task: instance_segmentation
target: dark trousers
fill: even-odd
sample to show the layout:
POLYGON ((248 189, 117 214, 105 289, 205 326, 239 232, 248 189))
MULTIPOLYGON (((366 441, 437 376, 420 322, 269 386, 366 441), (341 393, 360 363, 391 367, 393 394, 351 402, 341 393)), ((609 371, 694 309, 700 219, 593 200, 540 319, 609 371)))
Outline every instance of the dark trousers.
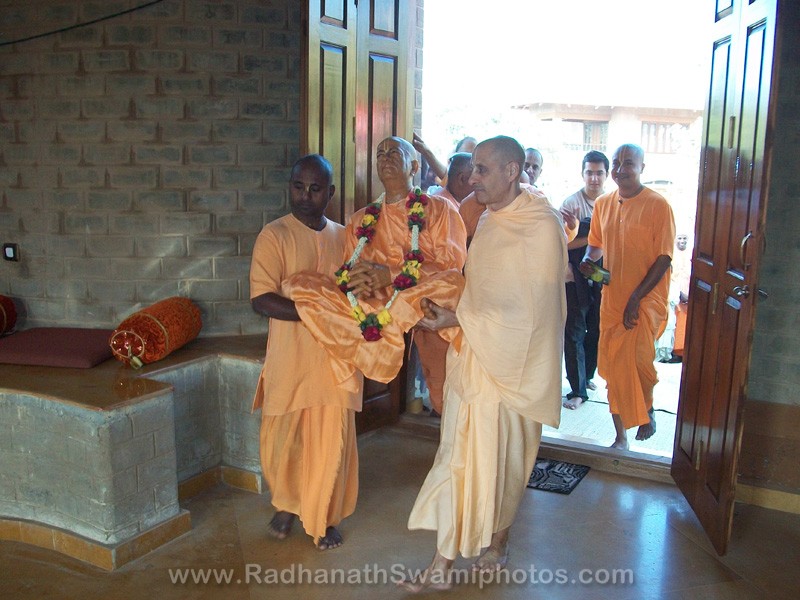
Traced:
POLYGON ((564 352, 567 377, 571 390, 566 397, 571 398, 579 396, 584 399, 588 398, 586 383, 594 377, 597 364, 597 351, 599 338, 600 286, 593 286, 579 274, 580 281, 566 283, 567 316, 565 327, 564 352))

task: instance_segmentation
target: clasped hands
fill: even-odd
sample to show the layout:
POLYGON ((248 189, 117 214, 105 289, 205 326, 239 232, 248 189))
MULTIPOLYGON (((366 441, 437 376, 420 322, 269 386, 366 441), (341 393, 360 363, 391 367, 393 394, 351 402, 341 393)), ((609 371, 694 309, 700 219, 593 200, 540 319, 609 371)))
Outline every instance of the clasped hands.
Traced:
POLYGON ((392 284, 392 278, 388 266, 361 260, 349 270, 349 289, 356 297, 361 296, 368 297, 372 296, 379 290, 386 288, 392 284))

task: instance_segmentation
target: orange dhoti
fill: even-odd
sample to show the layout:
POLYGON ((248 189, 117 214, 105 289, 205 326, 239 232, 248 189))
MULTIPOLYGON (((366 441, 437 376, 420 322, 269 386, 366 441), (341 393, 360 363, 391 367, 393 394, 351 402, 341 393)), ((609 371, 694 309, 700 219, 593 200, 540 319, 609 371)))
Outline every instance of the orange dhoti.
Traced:
POLYGON ((354 512, 358 493, 358 462, 354 416, 353 410, 331 406, 317 406, 277 416, 264 415, 260 434, 262 470, 272 494, 272 503, 276 509, 298 515, 306 532, 315 540, 324 536, 328 526, 336 526, 345 518, 354 512))
POLYGON ((676 321, 675 339, 672 353, 677 356, 683 356, 685 340, 686 327, 688 312, 688 302, 681 302, 675 307, 676 321))
POLYGON ((604 315, 609 320, 608 315, 601 312, 601 328, 598 349, 598 373, 607 382, 609 406, 611 414, 619 414, 625 429, 650 422, 648 412, 653 407, 653 390, 658 381, 657 373, 654 365, 655 355, 655 341, 663 330, 665 309, 654 302, 650 303, 643 301, 640 307, 640 317, 636 326, 628 331, 620 320, 604 328, 604 315))

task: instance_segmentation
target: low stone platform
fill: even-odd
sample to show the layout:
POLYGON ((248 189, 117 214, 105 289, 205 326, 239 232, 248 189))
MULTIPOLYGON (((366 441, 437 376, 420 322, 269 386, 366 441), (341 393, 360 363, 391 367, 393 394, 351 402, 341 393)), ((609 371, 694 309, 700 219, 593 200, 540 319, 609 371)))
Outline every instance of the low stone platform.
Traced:
POLYGON ((264 356, 265 335, 196 339, 162 360, 136 371, 113 359, 90 369, 0 365, 0 538, 50 548, 109 570, 135 559, 191 529, 190 514, 180 508, 178 500, 222 481, 257 492, 263 491, 259 457, 260 412, 250 414, 250 407, 264 356))

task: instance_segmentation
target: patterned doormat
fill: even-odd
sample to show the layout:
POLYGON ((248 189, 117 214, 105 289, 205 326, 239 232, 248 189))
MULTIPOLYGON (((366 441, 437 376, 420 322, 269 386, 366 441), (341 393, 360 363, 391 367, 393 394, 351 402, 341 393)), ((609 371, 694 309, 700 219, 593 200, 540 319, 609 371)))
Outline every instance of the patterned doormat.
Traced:
POLYGON ((549 459, 537 459, 527 487, 547 491, 563 494, 570 494, 590 470, 589 466, 575 464, 549 459))

